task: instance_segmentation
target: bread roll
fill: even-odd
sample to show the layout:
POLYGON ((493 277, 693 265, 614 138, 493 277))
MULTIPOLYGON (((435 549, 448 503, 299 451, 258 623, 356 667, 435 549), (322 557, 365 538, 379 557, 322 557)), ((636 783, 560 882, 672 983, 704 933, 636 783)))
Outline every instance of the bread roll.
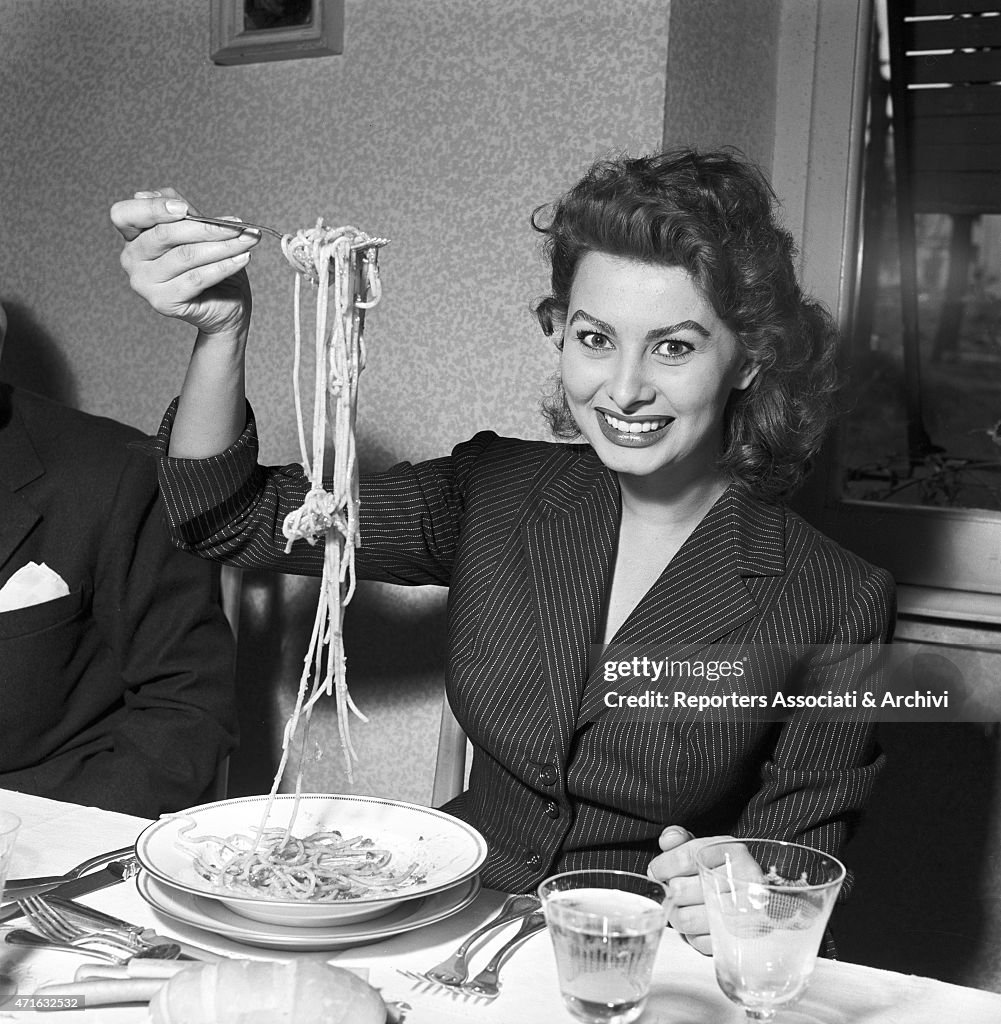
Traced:
POLYGON ((284 963, 243 960, 225 960, 193 966, 175 975, 156 994, 149 1006, 151 1024, 322 1024, 386 1024, 386 1006, 377 991, 350 971, 316 961, 297 961, 284 963))

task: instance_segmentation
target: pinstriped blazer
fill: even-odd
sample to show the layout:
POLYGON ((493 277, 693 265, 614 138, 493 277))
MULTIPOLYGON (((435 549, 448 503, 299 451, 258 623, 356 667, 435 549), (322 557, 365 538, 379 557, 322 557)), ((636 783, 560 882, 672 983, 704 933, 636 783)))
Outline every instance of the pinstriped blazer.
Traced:
MULTIPOLYGON (((480 829, 490 845, 484 884, 508 891, 525 891, 553 871, 598 865, 645 872, 663 826, 680 823, 697 835, 733 834, 793 838, 835 853, 867 800, 881 764, 869 725, 859 722, 668 722, 610 714, 605 695, 614 686, 589 669, 589 654, 599 636, 614 560, 620 511, 617 481, 588 446, 519 441, 482 432, 446 457, 417 465, 404 463, 362 481, 359 577, 402 584, 448 585, 448 700, 475 748, 469 788, 445 808, 480 829)), ((625 648, 667 646, 705 657, 726 645, 859 644, 890 639, 895 592, 889 575, 848 553, 784 508, 762 503, 731 486, 706 516, 613 638, 625 648)), ((300 544, 284 554, 283 517, 301 504, 308 484, 300 466, 260 468, 253 417, 248 411, 248 428, 229 451, 207 460, 160 459, 161 483, 170 523, 181 547, 234 564, 316 575, 322 572, 322 549, 300 544)), ((157 450, 166 452, 174 406, 161 427, 157 450)))

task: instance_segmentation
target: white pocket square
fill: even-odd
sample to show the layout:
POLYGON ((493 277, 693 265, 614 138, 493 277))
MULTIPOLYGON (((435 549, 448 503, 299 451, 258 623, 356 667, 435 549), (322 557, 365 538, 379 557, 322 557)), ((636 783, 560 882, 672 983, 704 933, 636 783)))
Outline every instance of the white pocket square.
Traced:
POLYGON ((12 577, 0 589, 0 612, 10 611, 50 601, 69 594, 69 587, 59 574, 43 563, 29 562, 16 571, 12 577))

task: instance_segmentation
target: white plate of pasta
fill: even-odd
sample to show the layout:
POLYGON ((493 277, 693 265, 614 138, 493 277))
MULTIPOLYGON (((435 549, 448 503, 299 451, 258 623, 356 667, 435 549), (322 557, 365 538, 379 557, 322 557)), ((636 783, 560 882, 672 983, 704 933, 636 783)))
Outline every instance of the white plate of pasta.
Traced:
MULTIPOLYGON (((302 951, 341 949, 379 941, 433 924, 460 912, 474 901, 480 890, 479 878, 474 877, 438 893, 408 901, 395 907, 375 920, 345 924, 340 926, 298 928, 251 920, 234 912, 218 900, 198 896, 167 885, 141 871, 136 884, 141 897, 157 911, 178 922, 236 942, 264 948, 302 951)), ((202 941, 196 931, 189 935, 179 932, 180 937, 196 944, 202 941)))
POLYGON ((327 928, 365 921, 385 914, 402 902, 444 891, 477 874, 487 855, 486 841, 474 828, 442 811, 414 804, 369 797, 311 794, 244 797, 207 804, 162 817, 142 831, 135 846, 139 862, 153 877, 179 890, 217 900, 242 917, 282 926, 327 928))

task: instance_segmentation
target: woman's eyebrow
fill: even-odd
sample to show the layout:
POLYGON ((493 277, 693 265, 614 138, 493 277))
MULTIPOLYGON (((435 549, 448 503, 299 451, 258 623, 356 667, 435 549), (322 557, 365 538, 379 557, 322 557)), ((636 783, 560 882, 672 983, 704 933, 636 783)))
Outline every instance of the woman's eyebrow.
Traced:
POLYGON ((579 320, 586 320, 592 325, 607 334, 614 335, 615 331, 613 327, 582 309, 577 309, 573 314, 568 322, 567 326, 570 327, 579 320))
POLYGON ((671 336, 685 330, 693 331, 698 334, 706 338, 712 337, 710 331, 698 322, 690 319, 662 328, 657 328, 648 332, 646 338, 650 341, 671 336))

